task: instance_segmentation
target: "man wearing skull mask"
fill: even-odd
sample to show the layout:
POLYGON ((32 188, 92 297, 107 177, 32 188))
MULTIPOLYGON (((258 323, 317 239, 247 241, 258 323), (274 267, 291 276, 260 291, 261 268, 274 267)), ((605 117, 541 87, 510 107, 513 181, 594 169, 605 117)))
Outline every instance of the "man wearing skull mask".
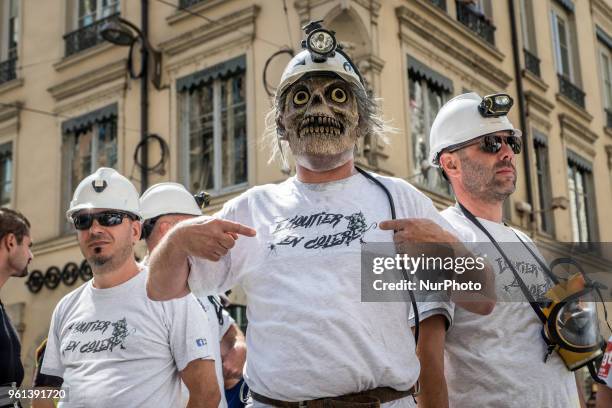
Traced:
MULTIPOLYGON (((275 148, 279 153, 287 144, 296 162, 296 176, 276 185, 257 186, 231 200, 213 217, 200 217, 180 223, 165 236, 151 256, 148 294, 152 299, 161 300, 180 296, 191 290, 197 294, 218 293, 241 284, 248 298, 248 352, 245 378, 252 392, 254 406, 323 406, 322 398, 330 399, 325 406, 365 406, 411 407, 420 368, 415 352, 415 342, 408 325, 409 307, 401 302, 364 303, 360 302, 360 242, 458 242, 447 230, 453 230, 440 216, 429 199, 404 180, 373 175, 394 197, 398 219, 389 221, 388 200, 383 189, 354 169, 354 149, 358 138, 379 133, 383 128, 373 100, 367 96, 364 84, 350 59, 337 49, 324 57, 310 49, 301 52, 290 61, 282 77, 275 97, 275 148)), ((490 304, 482 304, 478 313, 490 312, 490 304)))

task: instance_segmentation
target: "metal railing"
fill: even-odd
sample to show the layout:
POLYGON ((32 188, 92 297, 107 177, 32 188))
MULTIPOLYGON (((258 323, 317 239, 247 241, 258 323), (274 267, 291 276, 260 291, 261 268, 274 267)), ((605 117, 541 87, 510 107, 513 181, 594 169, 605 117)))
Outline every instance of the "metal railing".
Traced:
POLYGON ((446 7, 446 0, 430 0, 431 3, 437 7, 445 11, 447 10, 446 7))
POLYGON ((0 84, 16 79, 16 75, 17 57, 14 57, 1 62, 0 63, 0 84))
POLYGON ((178 8, 181 9, 188 8, 194 5, 203 1, 205 0, 179 0, 178 4, 178 8))
POLYGON ((493 25, 485 15, 474 10, 471 5, 458 1, 456 2, 457 10, 457 19, 476 34, 487 42, 493 46, 495 42, 494 37, 495 28, 493 25))
POLYGON ((525 67, 526 69, 534 74, 539 77, 540 77, 540 61, 538 57, 526 49, 524 49, 525 67))
POLYGON ((566 97, 575 103, 579 106, 583 108, 585 107, 585 92, 583 91, 571 82, 570 79, 561 74, 557 74, 559 82, 559 92, 566 97))
POLYGON ((105 41, 100 34, 102 27, 109 21, 117 18, 119 15, 118 13, 96 21, 89 25, 83 27, 64 35, 65 45, 65 56, 67 57, 97 45, 105 41))

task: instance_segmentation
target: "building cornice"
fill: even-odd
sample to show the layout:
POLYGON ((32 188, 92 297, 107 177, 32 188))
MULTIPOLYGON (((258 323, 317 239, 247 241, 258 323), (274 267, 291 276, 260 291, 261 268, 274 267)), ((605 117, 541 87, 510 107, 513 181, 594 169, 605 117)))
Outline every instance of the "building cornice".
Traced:
POLYGON ((436 7, 422 0, 413 0, 406 6, 401 6, 395 9, 400 26, 400 38, 405 42, 410 43, 410 33, 414 33, 450 57, 466 66, 474 72, 475 76, 488 79, 498 88, 505 89, 511 81, 512 77, 496 66, 506 57, 498 49, 489 45, 461 24, 436 7))
POLYGON ((587 123, 591 122, 594 117, 590 114, 583 108, 579 106, 562 94, 558 93, 556 95, 556 100, 569 110, 573 115, 581 119, 587 123))
POLYGON ((22 78, 17 78, 10 81, 1 84, 0 87, 0 95, 4 93, 7 93, 12 90, 16 89, 24 85, 24 79, 22 78))
POLYGON ((70 56, 62 58, 59 62, 53 64, 53 67, 56 71, 61 72, 72 66, 77 65, 85 61, 89 60, 95 56, 102 54, 115 47, 115 45, 105 41, 95 46, 79 52, 70 56))
POLYGON ((334 2, 327 0, 298 0, 293 3, 300 20, 300 25, 306 25, 312 18, 311 10, 320 6, 325 5, 331 10, 338 6, 342 9, 347 9, 351 8, 351 3, 355 3, 370 13, 370 19, 373 24, 377 24, 378 22, 379 12, 382 4, 376 0, 341 0, 334 2))
POLYGON ((20 102, 15 102, 5 105, 0 105, 0 136, 10 135, 18 132, 19 128, 19 117, 20 109, 24 104, 20 102))
POLYGON ((603 0, 591 0, 591 11, 593 15, 600 14, 606 21, 612 21, 612 8, 603 0))
POLYGON ((207 43, 218 38, 231 33, 237 33, 249 36, 252 41, 255 37, 255 21, 260 9, 258 6, 254 5, 224 16, 216 20, 218 22, 205 24, 159 44, 161 51, 169 56, 173 56, 182 52, 189 50, 207 43))
POLYGON ((195 14, 200 14, 205 11, 207 11, 219 5, 227 2, 227 0, 205 0, 187 8, 188 11, 181 9, 177 9, 177 11, 171 15, 166 18, 166 20, 169 25, 173 25, 181 21, 185 20, 189 18, 199 18, 195 14))
POLYGON ((47 90, 57 102, 75 95, 81 94, 101 85, 104 85, 117 79, 125 78, 127 59, 121 59, 101 67, 72 78, 52 86, 47 90))
POLYGON ((594 157, 596 153, 594 147, 595 143, 600 136, 593 132, 589 128, 585 126, 573 117, 574 116, 563 113, 559 114, 559 118, 561 129, 561 134, 568 142, 587 154, 592 157, 594 157))

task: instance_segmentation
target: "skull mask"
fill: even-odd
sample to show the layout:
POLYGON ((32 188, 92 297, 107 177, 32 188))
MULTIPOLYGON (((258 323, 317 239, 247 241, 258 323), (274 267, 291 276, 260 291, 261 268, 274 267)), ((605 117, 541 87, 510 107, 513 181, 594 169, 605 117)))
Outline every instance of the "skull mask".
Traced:
POLYGON ((359 134, 358 127, 359 117, 357 100, 347 83, 338 77, 331 75, 318 75, 304 78, 294 83, 288 91, 282 109, 276 119, 278 130, 282 138, 288 141, 291 150, 298 164, 314 171, 326 171, 337 167, 345 163, 353 157, 353 151, 359 134))

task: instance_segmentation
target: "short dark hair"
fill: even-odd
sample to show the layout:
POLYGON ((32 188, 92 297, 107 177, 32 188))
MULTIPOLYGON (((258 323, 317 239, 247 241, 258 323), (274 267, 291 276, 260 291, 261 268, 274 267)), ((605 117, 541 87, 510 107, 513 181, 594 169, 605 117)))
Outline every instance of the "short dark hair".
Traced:
POLYGON ((15 235, 18 244, 21 244, 24 236, 29 235, 29 232, 31 225, 27 218, 21 212, 4 207, 0 207, 0 239, 10 233, 15 235))

